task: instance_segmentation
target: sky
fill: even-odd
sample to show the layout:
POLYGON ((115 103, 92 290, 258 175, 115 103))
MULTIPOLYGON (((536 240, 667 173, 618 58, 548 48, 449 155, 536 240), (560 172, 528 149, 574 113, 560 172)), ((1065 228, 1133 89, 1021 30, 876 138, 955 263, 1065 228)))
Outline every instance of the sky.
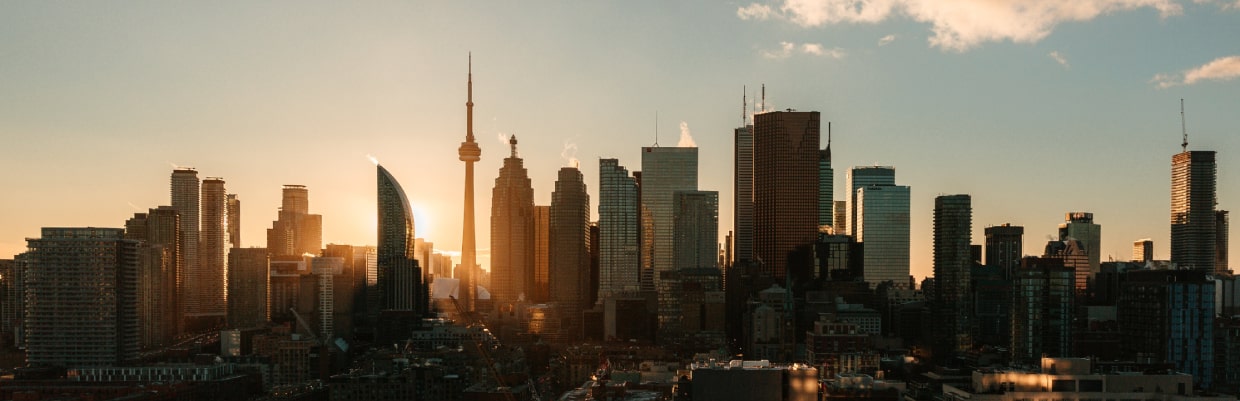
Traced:
POLYGON ((120 227, 132 213, 169 203, 169 177, 173 166, 194 166, 202 177, 221 177, 242 202, 242 246, 265 246, 265 231, 276 217, 282 184, 307 185, 311 212, 324 215, 324 243, 375 244, 375 157, 397 177, 415 209, 417 235, 450 252, 460 247, 464 169, 455 152, 464 137, 467 60, 473 54, 475 133, 483 151, 475 176, 480 263, 488 261, 490 193, 512 134, 533 180, 536 204, 549 204, 557 169, 578 159, 597 215, 598 158, 616 158, 631 171, 640 169, 640 146, 676 144, 685 136, 700 149, 700 189, 720 191, 720 230, 732 229, 732 133, 764 83, 766 110, 819 111, 832 125, 836 200, 844 200, 845 170, 854 165, 895 165, 898 184, 911 186, 911 273, 919 279, 932 273, 932 209, 937 194, 972 194, 974 243, 984 243, 984 227, 1008 223, 1025 226, 1025 253, 1037 255, 1069 211, 1089 211, 1102 227, 1102 259, 1128 260, 1134 239, 1152 238, 1157 259, 1169 258, 1170 159, 1181 143, 1180 98, 1185 99, 1189 149, 1218 151, 1218 208, 1240 211, 1240 131, 1240 0, 1014 0, 1010 1, 852 0, 696 1, 587 2, 326 2, 4 2, 0 13, 0 259, 19 253, 44 226, 120 227))

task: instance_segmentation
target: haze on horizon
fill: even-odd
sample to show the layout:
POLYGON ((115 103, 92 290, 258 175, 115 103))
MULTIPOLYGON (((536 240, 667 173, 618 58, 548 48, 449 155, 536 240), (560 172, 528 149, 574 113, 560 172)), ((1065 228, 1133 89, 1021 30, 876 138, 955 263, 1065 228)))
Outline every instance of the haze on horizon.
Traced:
POLYGON ((720 242, 732 225, 732 131, 742 120, 741 87, 749 86, 750 109, 760 84, 766 84, 766 109, 816 110, 832 123, 836 200, 843 200, 844 174, 851 165, 895 165, 898 184, 912 186, 912 274, 930 276, 933 197, 964 192, 973 198, 974 244, 984 243, 983 228, 1008 222, 1026 227, 1025 253, 1037 254, 1068 211, 1092 211, 1103 232, 1103 259, 1127 260, 1134 239, 1153 238, 1157 259, 1168 259, 1170 160, 1181 144, 1180 98, 1186 99, 1189 150, 1218 150, 1218 209, 1240 210, 1240 193, 1234 172, 1240 162, 1240 1, 1108 0, 983 2, 800 0, 721 2, 693 0, 673 3, 652 1, 540 5, 507 2, 371 3, 361 6, 328 2, 219 3, 7 3, 0 11, 0 135, 5 143, 0 161, 7 196, 0 197, 0 259, 17 253, 45 226, 120 227, 132 213, 168 203, 171 166, 194 166, 201 176, 221 176, 242 201, 242 245, 261 246, 279 205, 281 184, 307 185, 311 212, 324 215, 324 243, 375 243, 374 157, 396 176, 414 204, 418 234, 446 250, 459 250, 463 169, 455 151, 465 134, 466 53, 473 51, 475 130, 483 155, 476 168, 477 240, 483 266, 489 242, 490 190, 514 133, 534 184, 536 204, 549 204, 557 168, 578 159, 597 212, 598 158, 616 158, 631 171, 640 169, 640 146, 681 144, 683 137, 700 148, 700 189, 720 191, 720 242))

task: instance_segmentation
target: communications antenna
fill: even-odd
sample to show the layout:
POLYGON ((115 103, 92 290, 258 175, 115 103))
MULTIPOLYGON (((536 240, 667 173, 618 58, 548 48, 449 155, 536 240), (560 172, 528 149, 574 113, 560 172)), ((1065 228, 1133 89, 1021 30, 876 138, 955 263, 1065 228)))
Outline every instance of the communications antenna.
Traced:
POLYGON ((1184 108, 1184 100, 1185 99, 1181 98, 1181 112, 1182 132, 1183 138, 1182 147, 1182 151, 1186 152, 1188 143, 1187 139, 1187 135, 1185 119, 1184 108))
POLYGON ((654 127, 655 133, 655 141, 653 146, 655 147, 659 147, 658 142, 658 113, 656 110, 655 115, 654 127))
POLYGON ((746 107, 747 109, 747 87, 743 85, 742 108, 742 122, 741 127, 746 126, 747 122, 746 107))

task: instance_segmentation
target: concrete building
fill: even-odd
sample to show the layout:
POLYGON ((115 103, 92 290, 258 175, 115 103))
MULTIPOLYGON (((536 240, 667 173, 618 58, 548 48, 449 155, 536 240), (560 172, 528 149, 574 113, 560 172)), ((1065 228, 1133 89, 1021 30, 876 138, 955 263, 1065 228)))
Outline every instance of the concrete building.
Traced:
POLYGON ((639 212, 640 208, 636 181, 617 159, 599 159, 599 194, 598 211, 600 271, 598 297, 600 303, 609 297, 616 296, 623 292, 632 292, 640 289, 640 266, 639 241, 640 225, 639 212))
POLYGON ((696 364, 691 366, 690 383, 692 396, 691 400, 729 401, 814 401, 819 399, 818 372, 815 368, 797 364, 789 365, 773 365, 766 361, 749 361, 733 360, 726 364, 696 364))
POLYGON ((1024 226, 1012 226, 1009 222, 1001 225, 986 227, 984 231, 986 239, 985 248, 985 265, 999 269, 1004 272, 1004 278, 1010 278, 1020 266, 1020 261, 1023 256, 1023 240, 1024 226))
POLYGON ((229 253, 228 292, 228 327, 240 329, 262 327, 270 320, 271 313, 268 297, 270 278, 270 268, 268 250, 264 248, 232 248, 229 253))
POLYGON ((1229 244, 1228 240, 1229 234, 1229 212, 1224 210, 1218 210, 1216 213, 1216 248, 1215 271, 1218 273, 1232 274, 1228 262, 1228 254, 1229 244))
POLYGON ((490 269, 492 278, 491 297, 496 307, 505 308, 522 299, 529 299, 532 295, 533 273, 533 221, 534 195, 532 186, 522 159, 517 154, 517 140, 514 134, 508 139, 511 149, 510 156, 504 159, 495 182, 492 194, 490 230, 490 269))
POLYGON ((1133 255, 1132 260, 1135 262, 1143 262, 1141 263, 1149 262, 1154 260, 1154 253, 1153 248, 1154 244, 1152 239, 1148 239, 1135 240, 1133 244, 1133 255))
POLYGON ((241 202, 236 194, 226 194, 227 210, 227 224, 228 236, 227 240, 232 248, 241 248, 241 202))
POLYGON ((1063 259, 1027 257, 1022 259, 1022 264, 1013 277, 1012 333, 1010 350, 1013 363, 1030 363, 1044 356, 1059 357, 1070 356, 1072 351, 1073 327, 1072 320, 1075 315, 1074 269, 1064 266, 1063 259))
POLYGON ((857 189, 855 230, 857 241, 863 243, 863 269, 864 281, 874 286, 889 281, 900 287, 910 287, 910 188, 906 186, 870 186, 857 189))
POLYGON ((533 287, 531 301, 535 303, 544 303, 550 301, 550 242, 550 205, 540 206, 536 205, 533 210, 533 287))
POLYGON ((808 279, 813 273, 812 247, 818 235, 819 201, 819 172, 820 112, 798 112, 789 110, 761 113, 754 115, 754 254, 762 269, 781 282, 787 273, 798 280, 808 279))
POLYGON ((1050 258, 1059 259, 1063 261, 1064 266, 1074 270, 1074 287, 1077 294, 1083 297, 1088 289, 1089 283, 1094 276, 1090 270, 1088 253, 1084 245, 1080 240, 1070 239, 1069 240, 1049 241, 1045 248, 1043 258, 1050 258))
POLYGON ((208 177, 202 181, 201 196, 201 226, 197 269, 189 269, 185 282, 187 290, 184 298, 188 317, 202 325, 207 325, 224 322, 226 312, 226 279, 227 263, 226 254, 228 246, 227 241, 227 201, 224 179, 216 177, 208 177))
POLYGON ((674 193, 673 231, 674 269, 699 268, 718 268, 718 191, 678 191, 674 193))
POLYGON ((1217 237, 1216 190, 1216 164, 1214 151, 1185 151, 1172 157, 1171 206, 1171 261, 1181 267, 1211 272, 1215 271, 1217 237))
POLYGON ((139 241, 124 239, 123 228, 42 228, 42 238, 28 238, 24 282, 26 299, 25 314, 26 362, 30 366, 71 367, 101 367, 114 366, 135 360, 138 356, 141 338, 138 305, 139 273, 141 266, 139 241))
POLYGON ((1191 375, 1199 387, 1208 388, 1212 387, 1214 376, 1214 331, 1216 282, 1208 271, 1194 270, 1143 270, 1129 271, 1121 285, 1117 306, 1117 318, 1123 351, 1129 357, 1147 357, 1156 361, 1174 363, 1177 370, 1191 375))
POLYGON ((1167 401, 1200 401, 1211 400, 1222 401, 1233 397, 1220 395, 1210 396, 1198 395, 1193 390, 1193 376, 1176 373, 1144 373, 1138 372, 1111 374, 1101 374, 1093 372, 1091 360, 1071 358, 1041 358, 1041 371, 1009 371, 993 370, 975 371, 968 385, 944 384, 942 399, 949 401, 965 401, 1067 400, 1072 401, 1101 400, 1167 401))
POLYGON ((179 217, 181 253, 180 258, 182 262, 179 267, 178 287, 180 315, 182 315, 182 328, 184 322, 184 318, 189 311, 189 283, 191 271, 197 270, 199 261, 198 252, 199 245, 200 209, 200 182, 197 175, 197 171, 192 168, 175 168, 171 175, 171 205, 177 212, 179 217))
POLYGON ((848 201, 833 201, 833 233, 839 235, 844 235, 849 233, 848 219, 849 215, 848 206, 848 201))
POLYGON ((549 245, 550 255, 549 276, 550 298, 562 318, 560 335, 562 339, 577 339, 583 335, 582 311, 589 308, 589 231, 590 207, 586 184, 580 171, 572 167, 560 168, 550 209, 550 226, 549 245))
POLYGON ((1089 278, 1099 272, 1101 249, 1101 226, 1094 223, 1093 213, 1087 212, 1070 212, 1065 214, 1065 222, 1058 225, 1059 240, 1066 241, 1074 239, 1080 241, 1087 256, 1089 278))
POLYGON ((309 214, 309 208, 308 189, 303 185, 284 185, 282 189, 282 203, 277 220, 273 221, 272 228, 267 229, 267 249, 274 256, 298 256, 307 254, 317 255, 321 252, 322 244, 322 216, 317 214, 309 214))
POLYGON ((939 351, 946 353, 969 350, 972 346, 971 331, 972 324, 971 289, 972 280, 971 271, 974 263, 970 255, 972 220, 971 196, 967 195, 943 195, 935 198, 934 219, 934 274, 936 285, 934 304, 937 319, 935 338, 935 343, 939 351))

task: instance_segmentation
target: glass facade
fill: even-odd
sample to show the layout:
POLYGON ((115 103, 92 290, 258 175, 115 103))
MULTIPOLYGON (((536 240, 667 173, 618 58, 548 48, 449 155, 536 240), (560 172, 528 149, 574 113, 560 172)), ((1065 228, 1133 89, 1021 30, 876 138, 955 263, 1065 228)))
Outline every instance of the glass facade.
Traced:
POLYGON ((895 185, 895 171, 894 167, 886 166, 860 166, 851 168, 848 173, 846 185, 849 191, 848 200, 848 221, 846 224, 849 235, 857 236, 858 203, 857 192, 860 188, 871 186, 891 186, 895 185))
POLYGON ((600 304, 605 298, 627 291, 638 291, 640 283, 639 231, 640 227, 637 184, 626 168, 620 165, 617 159, 599 159, 599 201, 598 205, 599 223, 600 264, 598 298, 600 304))
POLYGON ((1214 151, 1186 151, 1173 156, 1172 163, 1171 200, 1171 261, 1177 263, 1180 267, 1213 272, 1215 268, 1217 233, 1215 208, 1216 202, 1216 167, 1214 151))
POLYGON ((910 258, 910 188, 906 186, 867 186, 857 190, 857 205, 856 234, 857 241, 864 244, 863 261, 863 272, 864 280, 874 286, 889 281, 902 288, 909 288, 910 258))
MULTIPOLYGON (((686 147, 642 147, 642 158, 641 205, 644 211, 649 213, 649 219, 643 219, 645 232, 648 228, 649 235, 643 235, 642 240, 649 242, 649 258, 654 288, 663 288, 660 284, 664 272, 670 272, 675 268, 674 241, 674 192, 679 191, 692 191, 697 189, 698 180, 698 149, 686 147)), ((660 326, 669 321, 674 313, 670 300, 661 291, 659 305, 660 326)))
POLYGON ((753 259, 753 221, 754 217, 753 194, 753 125, 734 129, 734 204, 733 217, 735 237, 735 261, 748 261, 753 259))

